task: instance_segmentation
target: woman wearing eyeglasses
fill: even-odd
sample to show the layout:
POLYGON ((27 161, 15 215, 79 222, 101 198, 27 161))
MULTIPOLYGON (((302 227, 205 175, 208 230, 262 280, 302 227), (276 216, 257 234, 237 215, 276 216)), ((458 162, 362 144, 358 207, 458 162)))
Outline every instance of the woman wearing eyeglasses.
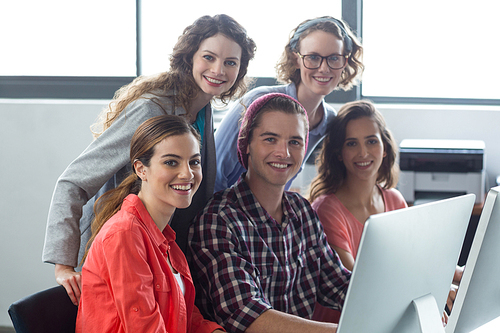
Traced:
MULTIPOLYGON (((256 99, 268 93, 284 93, 298 100, 306 109, 309 119, 309 145, 303 163, 308 159, 316 146, 325 136, 327 122, 335 116, 335 110, 324 101, 324 97, 337 88, 348 90, 356 83, 364 68, 361 61, 363 49, 356 37, 345 22, 328 16, 304 21, 295 29, 277 65, 277 79, 284 85, 257 87, 249 92, 231 107, 215 133, 215 140, 217 159, 217 169, 215 185, 215 192, 232 186, 238 179, 244 169, 238 162, 236 144, 240 117, 246 108, 256 99)), ((294 177, 288 183, 285 189, 289 189, 294 177)))

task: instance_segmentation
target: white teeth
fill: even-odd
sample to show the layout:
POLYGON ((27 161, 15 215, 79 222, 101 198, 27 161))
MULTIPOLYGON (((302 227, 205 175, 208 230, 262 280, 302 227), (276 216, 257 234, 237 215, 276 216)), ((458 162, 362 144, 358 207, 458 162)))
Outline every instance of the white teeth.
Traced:
POLYGON ((277 168, 284 169, 288 167, 288 165, 287 164, 271 163, 270 164, 270 165, 277 168))
POLYGON ((355 163, 358 165, 364 167, 364 166, 368 166, 371 162, 358 162, 360 163, 355 163))
POLYGON ((192 184, 187 184, 189 185, 172 185, 171 187, 176 190, 180 190, 187 191, 191 189, 192 188, 192 184))
POLYGON ((224 82, 225 81, 219 80, 218 80, 211 78, 205 76, 206 79, 210 82, 216 84, 220 84, 224 82))
POLYGON ((315 79, 321 82, 327 82, 331 79, 329 78, 325 78, 315 77, 315 79))

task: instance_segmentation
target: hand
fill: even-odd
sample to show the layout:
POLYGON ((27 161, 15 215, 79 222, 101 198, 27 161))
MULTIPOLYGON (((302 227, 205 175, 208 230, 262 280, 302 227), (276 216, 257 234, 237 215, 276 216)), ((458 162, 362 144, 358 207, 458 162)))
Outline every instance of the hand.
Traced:
POLYGON ((215 333, 227 333, 221 330, 216 330, 212 332, 215 333))
POLYGON ((458 287, 454 285, 452 285, 450 289, 450 290, 446 304, 450 312, 451 313, 456 296, 458 289, 458 287))
POLYGON ((55 274, 56 282, 61 285, 65 288, 68 295, 73 303, 78 306, 81 294, 81 273, 75 271, 74 267, 60 264, 55 264, 55 274))
POLYGON ((454 284, 459 285, 463 275, 464 267, 456 266, 455 273, 454 272, 453 282, 454 284))
POLYGON ((441 317, 442 321, 443 328, 444 327, 446 327, 448 322, 448 316, 445 310, 443 313, 442 319, 441 317))

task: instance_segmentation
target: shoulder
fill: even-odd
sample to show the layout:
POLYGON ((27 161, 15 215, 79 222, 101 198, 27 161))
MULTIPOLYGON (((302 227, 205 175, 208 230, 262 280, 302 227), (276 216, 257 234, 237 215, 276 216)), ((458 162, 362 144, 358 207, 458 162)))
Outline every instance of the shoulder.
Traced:
POLYGON ((385 211, 388 211, 407 207, 407 205, 406 201, 402 195, 397 189, 393 188, 389 189, 382 189, 383 196, 387 206, 385 211))
POLYGON ((315 210, 321 220, 326 219, 333 219, 331 218, 339 219, 345 215, 345 211, 346 209, 340 201, 335 194, 323 194, 316 199, 312 204, 313 209, 315 210))
POLYGON ((246 94, 242 97, 242 101, 244 105, 249 106, 253 101, 262 96, 271 93, 281 93, 285 94, 290 95, 290 85, 276 85, 274 86, 260 86, 253 89, 246 94))
POLYGON ((124 238, 128 238, 134 235, 140 235, 143 233, 140 225, 138 222, 137 217, 124 210, 120 210, 107 221, 103 226, 96 237, 95 242, 108 243, 114 240, 119 241, 124 238))
POLYGON ((208 202, 204 209, 200 212, 200 219, 208 216, 219 217, 226 217, 232 213, 240 211, 240 205, 236 194, 233 188, 228 188, 218 192, 216 192, 213 196, 208 202))
POLYGON ((285 196, 296 214, 301 216, 303 219, 305 218, 309 220, 316 220, 317 216, 315 211, 312 207, 309 201, 299 194, 300 193, 290 191, 286 191, 285 196))

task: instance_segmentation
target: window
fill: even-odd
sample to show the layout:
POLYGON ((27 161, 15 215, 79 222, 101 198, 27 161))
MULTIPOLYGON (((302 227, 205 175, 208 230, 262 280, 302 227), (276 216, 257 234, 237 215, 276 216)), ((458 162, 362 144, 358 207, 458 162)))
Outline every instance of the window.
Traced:
POLYGON ((135 1, 109 0, 103 1, 95 0, 77 1, 55 0, 17 0, 15 1, 5 1, 0 4, 0 11, 3 15, 0 21, 0 44, 2 48, 0 76, 74 76, 123 77, 136 75, 136 36, 135 1))
POLYGON ((362 96, 375 97, 406 98, 488 99, 497 104, 500 97, 497 81, 500 76, 500 66, 497 60, 500 55, 497 32, 500 31, 500 22, 498 18, 500 3, 495 0, 420 0, 416 1, 380 0, 378 1, 363 1, 363 43, 365 50, 364 60, 366 68, 363 78, 362 96))
POLYGON ((247 29, 248 35, 257 43, 257 51, 254 60, 250 63, 248 75, 254 77, 275 77, 275 71, 274 67, 281 55, 288 40, 291 31, 304 20, 316 17, 328 15, 341 18, 341 0, 329 1, 319 0, 315 2, 314 6, 308 6, 300 2, 286 2, 263 0, 255 0, 249 3, 240 3, 230 0, 222 0, 209 2, 197 0, 185 1, 143 0, 142 5, 142 69, 144 74, 151 74, 167 70, 169 63, 169 55, 177 39, 182 33, 183 29, 194 22, 200 16, 224 13, 232 17, 247 29), (189 10, 185 9, 188 2, 189 10))

